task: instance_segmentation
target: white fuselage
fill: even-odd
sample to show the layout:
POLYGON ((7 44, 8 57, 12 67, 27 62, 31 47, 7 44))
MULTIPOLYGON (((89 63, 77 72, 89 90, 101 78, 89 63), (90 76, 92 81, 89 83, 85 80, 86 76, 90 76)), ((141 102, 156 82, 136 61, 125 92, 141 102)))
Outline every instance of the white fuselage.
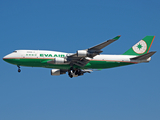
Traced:
MULTIPOLYGON (((50 59, 54 59, 56 57, 66 57, 73 54, 73 53, 58 52, 56 51, 40 50, 17 50, 5 56, 4 58, 12 58, 14 59, 27 58, 25 59, 30 58, 36 58, 34 59, 39 58, 50 59)), ((124 62, 130 62, 137 63, 144 62, 148 62, 152 59, 150 58, 148 58, 148 59, 144 61, 143 59, 143 61, 137 60, 139 61, 135 60, 130 60, 130 58, 133 58, 137 56, 129 55, 110 55, 100 54, 102 55, 98 55, 92 58, 86 58, 90 60, 91 60, 95 61, 93 60, 104 61, 109 61, 124 62)))

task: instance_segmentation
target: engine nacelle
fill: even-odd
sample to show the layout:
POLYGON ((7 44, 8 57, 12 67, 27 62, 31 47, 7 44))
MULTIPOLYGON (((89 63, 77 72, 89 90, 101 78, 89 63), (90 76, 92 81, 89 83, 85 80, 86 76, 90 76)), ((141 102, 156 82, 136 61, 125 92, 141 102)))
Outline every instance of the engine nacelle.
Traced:
POLYGON ((52 69, 51 71, 51 75, 56 76, 58 76, 62 74, 65 74, 67 72, 64 72, 59 69, 52 69))
POLYGON ((60 75, 60 69, 52 69, 51 71, 51 75, 58 76, 60 75))
POLYGON ((54 63, 57 64, 61 64, 65 63, 65 59, 63 58, 57 57, 54 59, 54 63))
POLYGON ((77 52, 77 56, 80 57, 87 57, 88 52, 86 51, 88 50, 78 50, 77 52))

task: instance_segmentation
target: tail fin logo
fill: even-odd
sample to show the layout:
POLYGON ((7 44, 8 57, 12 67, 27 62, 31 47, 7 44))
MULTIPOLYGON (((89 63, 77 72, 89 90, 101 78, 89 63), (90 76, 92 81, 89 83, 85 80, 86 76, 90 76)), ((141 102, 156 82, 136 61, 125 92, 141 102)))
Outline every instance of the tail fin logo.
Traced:
POLYGON ((135 51, 133 52, 136 52, 138 54, 144 54, 142 53, 146 52, 147 48, 147 45, 145 41, 143 40, 141 40, 131 48, 135 51))

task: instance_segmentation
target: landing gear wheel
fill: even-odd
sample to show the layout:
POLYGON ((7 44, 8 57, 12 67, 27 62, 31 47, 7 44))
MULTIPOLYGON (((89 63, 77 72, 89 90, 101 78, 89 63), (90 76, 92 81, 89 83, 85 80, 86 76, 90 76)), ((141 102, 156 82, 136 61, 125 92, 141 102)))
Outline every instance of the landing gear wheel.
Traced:
POLYGON ((18 69, 19 74, 21 71, 21 69, 18 69))
POLYGON ((78 76, 82 75, 82 72, 79 68, 77 71, 76 69, 75 75, 79 75, 78 76))
POLYGON ((72 75, 68 76, 71 78, 74 76, 72 75))
POLYGON ((80 69, 76 70, 75 75, 78 75, 80 70, 78 70, 80 69))

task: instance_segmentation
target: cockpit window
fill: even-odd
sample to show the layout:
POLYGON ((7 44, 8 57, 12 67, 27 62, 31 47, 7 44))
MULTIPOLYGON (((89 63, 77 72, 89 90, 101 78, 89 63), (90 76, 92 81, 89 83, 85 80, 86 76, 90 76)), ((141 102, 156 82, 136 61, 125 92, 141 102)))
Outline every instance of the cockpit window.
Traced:
POLYGON ((18 51, 13 51, 15 53, 18 51))

